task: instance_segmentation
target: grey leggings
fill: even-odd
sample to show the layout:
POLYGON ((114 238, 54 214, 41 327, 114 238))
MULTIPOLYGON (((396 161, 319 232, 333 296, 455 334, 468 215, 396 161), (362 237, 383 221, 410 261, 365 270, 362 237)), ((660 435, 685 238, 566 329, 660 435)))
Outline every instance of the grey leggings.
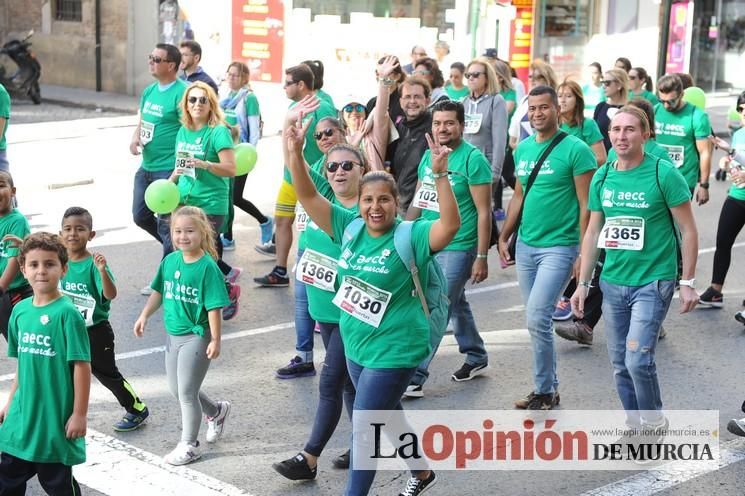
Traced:
POLYGON ((218 412, 218 405, 203 393, 200 388, 210 364, 211 360, 207 358, 206 349, 211 339, 208 328, 204 337, 194 334, 176 336, 167 334, 165 358, 166 370, 170 391, 180 402, 182 418, 182 432, 181 441, 196 443, 202 418, 202 413, 212 417, 216 416, 218 412))

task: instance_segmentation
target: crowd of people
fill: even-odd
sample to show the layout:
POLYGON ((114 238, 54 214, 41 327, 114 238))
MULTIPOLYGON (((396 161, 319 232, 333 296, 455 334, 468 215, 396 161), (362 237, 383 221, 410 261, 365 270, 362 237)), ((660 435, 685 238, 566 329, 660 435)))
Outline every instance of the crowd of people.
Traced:
MULTIPOLYGON (((597 61, 589 65, 590 82, 582 86, 574 77, 560 81, 551 65, 538 59, 530 64, 528 89, 493 48, 467 63, 450 60, 446 44, 439 43, 433 58, 421 46, 412 47, 410 63, 404 65, 394 56, 381 57, 375 68, 378 94, 335 101, 323 89, 324 63, 311 59, 285 69, 283 87, 289 103, 281 134, 284 173, 272 217, 261 212, 244 194, 246 175, 236 176, 235 144, 257 144, 263 131, 260 104, 249 83, 250 69, 238 60, 227 66, 223 92, 200 65, 202 50, 197 42, 185 41, 180 47, 158 43, 147 59, 154 82, 142 93, 139 119, 128 150, 142 160, 133 180, 133 221, 162 245, 162 261, 151 283, 140 291, 149 297, 133 329, 141 337, 152 314, 162 305, 166 335, 166 377, 181 410, 181 439, 163 460, 177 466, 200 459, 199 429, 204 418, 208 444, 220 440, 231 410, 231 401, 210 399, 201 387, 212 360, 219 358, 222 322, 234 318, 239 310, 241 269, 223 261, 223 251, 240 249, 232 231, 236 206, 255 219, 261 232, 256 250, 277 260, 271 272, 253 280, 263 287, 287 287, 294 276, 295 351, 289 362, 275 371, 280 380, 314 376, 314 332, 319 332, 326 351, 319 384, 319 400, 306 445, 297 455, 272 465, 279 474, 294 481, 316 478, 318 460, 345 410, 350 420, 360 410, 402 410, 402 398, 421 398, 448 320, 464 362, 450 377, 457 383, 488 373, 489 357, 465 293, 466 283, 482 283, 489 275, 488 252, 495 244, 502 267, 515 265, 532 347, 532 377, 526 379, 526 395, 515 400, 517 409, 550 410, 560 403, 554 336, 592 346, 595 325, 603 318, 612 373, 629 428, 665 436, 666 423, 654 355, 676 287, 683 314, 699 304, 720 309, 734 241, 745 223, 745 131, 737 131, 731 144, 713 136, 707 112, 684 100, 684 89, 692 84, 688 75, 665 74, 654 84, 646 70, 621 57, 605 73, 597 61), (695 277, 699 239, 692 206, 707 204, 713 147, 728 152, 720 165, 733 183, 720 213, 711 286, 699 297, 695 277), (153 214, 144 198, 147 188, 159 178, 177 184, 180 206, 170 214, 153 214), (288 266, 295 230, 299 235, 294 273, 288 266), (515 190, 506 210, 501 202, 505 186, 515 190)), ((95 235, 93 217, 87 209, 73 206, 63 215, 59 235, 31 233, 27 220, 15 206, 15 189, 6 158, 4 132, 10 114, 0 94, 0 329, 19 368, 7 403, 0 413, 0 487, 21 491, 35 473, 49 494, 81 494, 70 467, 85 460, 84 438, 91 374, 112 392, 126 413, 113 427, 117 432, 138 429, 151 412, 116 367, 113 332, 107 316, 118 289, 105 257, 86 248, 95 235), (59 421, 40 430, 37 418, 21 413, 42 410, 59 421)), ((353 449, 334 457, 334 466, 350 470, 345 495, 368 495, 376 471, 354 468, 353 449)), ((417 496, 438 482, 433 470, 413 470, 400 495, 417 496)), ((745 437, 745 419, 732 419, 728 428, 745 437)), ((745 92, 736 101, 745 124, 745 92)), ((745 324, 745 310, 734 317, 745 324)))

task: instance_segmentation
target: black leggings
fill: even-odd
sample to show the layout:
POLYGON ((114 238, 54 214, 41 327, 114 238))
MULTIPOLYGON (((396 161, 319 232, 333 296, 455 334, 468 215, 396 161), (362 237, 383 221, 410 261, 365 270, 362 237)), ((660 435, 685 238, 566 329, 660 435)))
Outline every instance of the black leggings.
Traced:
MULTIPOLYGON (((507 184, 514 190, 516 182, 514 159, 512 149, 508 146, 505 153, 505 157, 503 163, 502 176, 507 184)), ((501 209, 503 208, 503 203, 502 199, 503 193, 503 186, 501 180, 497 180, 495 189, 493 187, 493 196, 494 210, 501 209)))
POLYGON ((720 213, 716 238, 716 248, 713 261, 713 267, 712 284, 723 285, 731 262, 731 250, 736 238, 745 224, 745 200, 740 200, 727 196, 720 213))
MULTIPOLYGON (((268 219, 253 203, 243 197, 243 194, 248 174, 245 174, 240 176, 236 176, 234 179, 232 200, 234 205, 253 217, 261 224, 267 223, 268 219)), ((231 212, 227 230, 224 236, 226 239, 233 240, 233 233, 232 229, 234 218, 234 214, 231 212)))

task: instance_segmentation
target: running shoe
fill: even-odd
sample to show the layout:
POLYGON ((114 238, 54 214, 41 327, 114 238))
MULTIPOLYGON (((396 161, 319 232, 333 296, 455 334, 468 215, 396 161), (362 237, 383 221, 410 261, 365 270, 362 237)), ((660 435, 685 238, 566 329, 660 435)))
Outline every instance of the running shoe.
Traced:
POLYGON ((437 479, 434 471, 430 471, 430 475, 426 479, 422 480, 415 477, 410 477, 403 491, 399 493, 399 496, 418 496, 436 484, 437 479))
POLYGON ((721 292, 717 290, 710 286, 705 291, 699 298, 699 304, 707 307, 716 308, 723 308, 723 296, 721 292))
POLYGON ((241 292, 240 286, 226 282, 228 288, 229 305, 223 308, 222 312, 223 316, 223 320, 227 321, 233 319, 237 315, 239 307, 239 300, 241 292))
POLYGON ((734 317, 736 321, 737 321, 745 325, 745 310, 743 311, 737 312, 734 317))
POLYGON ((169 464, 178 466, 188 464, 201 458, 201 452, 198 441, 193 444, 182 441, 178 443, 175 449, 164 457, 164 461, 169 464))
POLYGON ((550 410, 558 405, 557 395, 553 393, 549 393, 545 394, 534 394, 530 401, 528 402, 526 410, 550 410))
POLYGON ((562 296, 556 306, 552 316, 552 319, 556 321, 565 321, 571 319, 573 315, 571 307, 571 303, 569 298, 562 296))
POLYGON ((255 246, 255 250, 261 254, 270 257, 276 257, 276 245, 270 241, 270 242, 258 245, 255 246))
POLYGON ((225 277, 226 280, 232 284, 236 284, 237 281, 240 277, 243 271, 243 269, 239 267, 232 267, 230 271, 225 277))
POLYGON ((332 464, 335 468, 342 469, 348 469, 350 465, 350 450, 349 450, 340 455, 336 457, 332 460, 332 464))
POLYGON ((407 388, 403 394, 404 397, 411 398, 421 398, 424 396, 423 389, 422 385, 414 384, 410 384, 407 388))
POLYGON ((272 466, 279 474, 290 480, 310 480, 315 479, 317 471, 317 467, 310 467, 305 456, 301 453, 299 453, 292 458, 273 464, 272 466))
POLYGON ((571 321, 569 322, 561 322, 554 324, 555 333, 566 340, 575 341, 583 345, 592 345, 593 339, 593 329, 583 321, 571 321))
POLYGON ((500 208, 493 211, 493 214, 495 221, 504 221, 506 218, 506 214, 504 210, 500 208))
POLYGON ((301 357, 297 356, 291 359, 288 365, 277 370, 275 375, 280 379, 291 379, 310 376, 314 376, 316 372, 314 365, 312 361, 304 362, 301 357))
MULTIPOLYGON (((537 396, 535 392, 530 392, 526 397, 516 400, 514 403, 515 408, 520 409, 527 409, 529 405, 533 398, 537 396)), ((560 401, 560 395, 558 391, 554 395, 555 405, 559 405, 560 401)))
POLYGON ((658 338, 660 340, 665 339, 667 335, 667 332, 663 325, 660 325, 660 328, 658 338))
POLYGON ((218 401, 218 414, 214 417, 205 416, 207 423, 206 441, 209 443, 214 443, 222 436, 225 422, 231 410, 231 403, 228 401, 218 401))
POLYGON ((114 424, 113 429, 118 432, 126 432, 133 431, 140 427, 149 416, 149 411, 146 406, 141 412, 133 413, 127 412, 121 420, 114 424))
POLYGON ((254 281, 262 287, 289 287, 289 279, 286 274, 281 274, 277 272, 276 268, 269 273, 265 276, 254 278, 254 281))
POLYGON ((461 382, 470 380, 479 375, 483 374, 488 368, 488 364, 486 363, 478 365, 472 365, 465 362, 457 371, 452 374, 451 379, 457 382, 461 382))
POLYGON ((267 216, 267 221, 261 224, 260 225, 260 240, 262 245, 270 244, 273 232, 273 226, 274 228, 273 219, 271 216, 267 216))
POLYGON ((235 251, 235 241, 233 240, 228 239, 221 235, 221 238, 220 238, 222 246, 224 251, 235 251))
POLYGON ((149 286, 151 285, 147 285, 140 290, 140 294, 144 296, 148 296, 152 294, 155 291, 149 286))
POLYGON ((727 430, 735 435, 745 437, 745 418, 740 419, 733 419, 728 422, 727 426, 727 430))

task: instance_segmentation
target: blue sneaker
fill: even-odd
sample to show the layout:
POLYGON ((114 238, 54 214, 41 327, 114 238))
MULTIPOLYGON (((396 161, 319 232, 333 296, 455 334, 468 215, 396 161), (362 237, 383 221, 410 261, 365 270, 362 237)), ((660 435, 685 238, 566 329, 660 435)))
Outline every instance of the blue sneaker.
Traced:
POLYGON ((290 379, 311 376, 315 376, 316 374, 313 361, 305 362, 299 356, 295 356, 289 363, 287 366, 281 368, 276 371, 276 377, 280 379, 290 379))
POLYGON ((553 313, 552 319, 556 321, 565 321, 571 319, 573 314, 572 313, 571 304, 569 298, 562 296, 560 300, 557 304, 553 313))
POLYGON ((133 413, 127 412, 122 419, 113 426, 113 429, 118 432, 126 432, 133 431, 139 428, 148 417, 150 412, 146 406, 140 413, 133 413))
POLYGON ((224 251, 234 251, 235 249, 235 242, 234 240, 230 240, 226 238, 222 235, 220 239, 224 251))
POLYGON ((272 237, 274 224, 273 223, 273 218, 269 215, 265 223, 260 224, 261 236, 261 244, 267 244, 271 241, 272 237))

